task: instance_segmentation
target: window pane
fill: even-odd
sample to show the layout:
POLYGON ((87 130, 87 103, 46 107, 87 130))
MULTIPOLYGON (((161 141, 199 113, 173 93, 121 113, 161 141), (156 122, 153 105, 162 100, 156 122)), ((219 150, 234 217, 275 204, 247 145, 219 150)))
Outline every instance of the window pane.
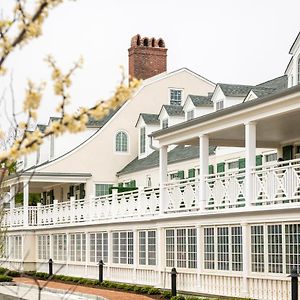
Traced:
POLYGON ((283 265, 282 244, 282 226, 280 225, 269 225, 268 228, 268 262, 269 272, 272 273, 283 273, 283 265))
POLYGON ((214 269, 215 267, 214 261, 215 251, 214 252, 215 246, 214 247, 215 242, 214 233, 214 228, 204 228, 204 268, 207 269, 214 269))
POLYGON ((261 225, 257 226, 251 226, 251 259, 252 271, 255 272, 264 272, 264 227, 261 225))

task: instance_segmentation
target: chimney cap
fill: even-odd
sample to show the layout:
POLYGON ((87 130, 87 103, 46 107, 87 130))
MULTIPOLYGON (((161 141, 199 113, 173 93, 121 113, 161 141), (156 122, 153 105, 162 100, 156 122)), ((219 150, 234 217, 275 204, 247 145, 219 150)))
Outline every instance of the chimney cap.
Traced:
POLYGON ((140 34, 137 34, 131 38, 131 47, 133 48, 142 47, 161 48, 165 48, 165 43, 163 39, 161 38, 155 39, 153 36, 152 38, 144 37, 142 38, 140 34))

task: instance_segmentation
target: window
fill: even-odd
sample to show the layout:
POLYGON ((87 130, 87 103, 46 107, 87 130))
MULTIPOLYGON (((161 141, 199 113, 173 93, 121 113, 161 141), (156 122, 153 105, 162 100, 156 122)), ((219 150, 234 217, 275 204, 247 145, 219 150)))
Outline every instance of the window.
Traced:
POLYGON ((166 267, 189 268, 197 268, 197 241, 196 228, 181 228, 179 229, 170 229, 166 230, 166 267))
POLYGON ((147 230, 145 231, 139 231, 139 264, 142 265, 156 265, 156 231, 154 230, 147 230))
POLYGON ((162 129, 164 129, 168 128, 168 119, 163 119, 162 122, 162 129))
POLYGON ((50 235, 39 235, 38 238, 38 259, 42 260, 46 260, 50 259, 50 235))
POLYGON ((51 136, 50 134, 50 159, 53 159, 54 157, 55 151, 55 147, 54 143, 55 141, 55 137, 53 133, 51 136))
POLYGON ((145 142, 146 138, 145 127, 141 127, 140 130, 140 152, 141 154, 145 153, 145 142))
POLYGON ((9 258, 12 259, 22 259, 22 236, 19 235, 9 236, 9 258))
POLYGON ((238 169, 239 167, 239 161, 231 161, 233 162, 228 162, 228 167, 229 171, 231 169, 238 169))
POLYGON ((297 77, 298 84, 300 84, 300 56, 299 54, 298 61, 297 71, 297 75, 298 79, 297 77))
POLYGON ((300 224, 287 224, 289 225, 285 225, 285 238, 286 248, 285 246, 286 252, 286 274, 290 274, 293 268, 296 268, 298 273, 300 270, 300 224))
POLYGON ((128 136, 126 132, 122 131, 121 131, 116 134, 115 148, 116 152, 128 152, 128 136))
POLYGON ((210 227, 204 228, 204 269, 214 269, 226 271, 243 271, 243 258, 242 254, 243 250, 242 239, 242 226, 224 226, 222 227, 210 227))
POLYGON ((53 259, 57 261, 66 261, 67 257, 67 235, 65 234, 57 234, 53 235, 53 259))
POLYGON ((147 187, 151 187, 152 186, 152 182, 151 177, 152 176, 148 175, 146 177, 146 183, 147 187))
POLYGON ((170 178, 170 180, 178 179, 178 172, 174 172, 176 173, 171 173, 169 174, 170 178))
POLYGON ((133 264, 133 232, 129 231, 126 231, 122 232, 114 232, 113 235, 113 263, 128 264, 133 264))
POLYGON ((269 162, 276 161, 277 159, 277 153, 273 153, 265 155, 265 162, 269 162))
POLYGON ((170 92, 170 105, 181 105, 182 97, 182 90, 176 89, 171 89, 170 92))
POLYGON ((86 261, 86 234, 82 233, 78 233, 74 234, 70 234, 70 259, 71 261, 82 262, 86 261))
POLYGON ((216 102, 216 110, 220 110, 224 108, 224 100, 223 100, 216 102))
POLYGON ((100 232, 98 233, 92 233, 88 236, 90 236, 90 262, 98 262, 102 259, 105 264, 108 260, 108 233, 106 232, 100 232))
POLYGON ((2 249, 0 249, 1 253, 0 251, 0 257, 3 258, 9 258, 10 255, 9 250, 9 237, 5 235, 4 237, 3 234, 1 238, 2 249))
POLYGON ((191 111, 187 111, 187 120, 190 120, 194 118, 194 110, 189 110, 191 111))
POLYGON ((264 227, 259 225, 257 226, 251 226, 251 266, 252 272, 264 272, 264 227))
POLYGON ((283 273, 283 259, 282 240, 282 226, 280 225, 268 225, 268 272, 271 273, 283 273))
POLYGON ((108 195, 109 193, 110 188, 114 185, 112 184, 95 184, 95 196, 97 197, 105 195, 108 195))

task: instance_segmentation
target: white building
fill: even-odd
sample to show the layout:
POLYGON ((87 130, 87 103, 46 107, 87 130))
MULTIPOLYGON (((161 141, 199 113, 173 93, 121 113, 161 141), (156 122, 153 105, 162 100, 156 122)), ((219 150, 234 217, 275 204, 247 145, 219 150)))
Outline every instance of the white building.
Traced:
MULTIPOLYGON (((97 278, 97 262, 102 258, 105 263, 105 279, 170 288, 170 269, 176 266, 178 273, 178 289, 186 291, 269 300, 290 299, 289 274, 292 268, 300 269, 300 132, 300 87, 290 78, 300 71, 299 60, 300 39, 299 34, 290 51, 293 56, 285 75, 255 86, 213 83, 187 69, 157 75, 146 80, 131 100, 95 128, 72 149, 37 166, 32 177, 29 168, 19 177, 8 178, 5 184, 13 197, 21 187, 24 196, 23 207, 14 207, 14 200, 4 216, 8 231, 6 254, 3 258, 8 267, 46 271, 48 258, 54 259, 54 270, 66 274, 97 278), (45 193, 46 200, 36 206, 29 206, 29 192, 45 193), (111 185, 119 185, 119 191, 125 187, 133 189, 119 193, 116 188, 108 195, 111 185), (277 163, 276 156, 284 160, 277 163)), ((164 48, 164 43, 149 42, 136 35, 131 44, 144 54, 150 46, 152 51, 167 54, 153 49, 164 48)), ((60 140, 60 147, 70 139, 60 140)), ((135 50, 130 48, 130 58, 135 50)))

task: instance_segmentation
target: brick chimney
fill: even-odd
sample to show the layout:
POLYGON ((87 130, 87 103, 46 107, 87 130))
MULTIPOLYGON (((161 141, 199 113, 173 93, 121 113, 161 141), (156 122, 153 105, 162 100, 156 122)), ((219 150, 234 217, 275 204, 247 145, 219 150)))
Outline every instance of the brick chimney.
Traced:
POLYGON ((145 37, 143 38, 138 34, 133 36, 131 40, 131 46, 128 50, 129 54, 129 75, 138 79, 146 79, 166 71, 167 69, 167 51, 164 40, 160 38, 158 39, 145 37))

